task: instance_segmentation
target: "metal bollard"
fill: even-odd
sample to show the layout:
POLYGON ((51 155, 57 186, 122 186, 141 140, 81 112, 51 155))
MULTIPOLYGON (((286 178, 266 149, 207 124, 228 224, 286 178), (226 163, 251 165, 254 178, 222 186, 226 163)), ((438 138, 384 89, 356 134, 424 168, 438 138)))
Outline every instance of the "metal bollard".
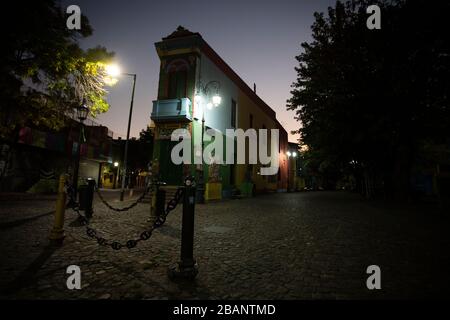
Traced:
POLYGON ((165 201, 165 191, 160 189, 160 187, 166 185, 166 183, 165 182, 157 181, 156 178, 153 183, 155 187, 155 191, 152 191, 151 205, 150 220, 152 224, 156 221, 157 217, 161 215, 164 211, 165 201), (162 190, 164 193, 163 195, 161 192, 162 190), (163 199, 160 197, 164 197, 163 199))
POLYGON ((170 279, 194 279, 198 273, 198 266, 193 256, 194 230, 195 199, 196 190, 194 177, 189 177, 185 179, 185 186, 183 204, 182 227, 181 252, 181 260, 173 266, 169 268, 168 273, 170 279))
POLYGON ((79 208, 84 211, 87 218, 91 218, 93 214, 93 200, 95 188, 95 180, 91 178, 87 178, 89 179, 86 179, 87 185, 83 185, 79 187, 79 208))
POLYGON ((197 199, 197 203, 201 204, 205 204, 205 188, 204 175, 203 170, 202 170, 198 172, 198 182, 196 198, 197 199))
POLYGON ((164 208, 166 200, 166 191, 162 189, 158 188, 156 194, 156 201, 155 205, 156 205, 155 209, 156 217, 158 217, 164 214, 164 208))
POLYGON ((56 203, 56 207, 54 225, 50 233, 49 237, 50 241, 56 244, 62 244, 65 236, 64 233, 64 218, 66 202, 66 193, 65 186, 67 175, 65 174, 61 174, 59 180, 58 191, 58 195, 56 203))
POLYGON ((152 224, 155 222, 156 218, 156 194, 155 190, 152 190, 151 200, 150 213, 150 217, 148 221, 152 224))

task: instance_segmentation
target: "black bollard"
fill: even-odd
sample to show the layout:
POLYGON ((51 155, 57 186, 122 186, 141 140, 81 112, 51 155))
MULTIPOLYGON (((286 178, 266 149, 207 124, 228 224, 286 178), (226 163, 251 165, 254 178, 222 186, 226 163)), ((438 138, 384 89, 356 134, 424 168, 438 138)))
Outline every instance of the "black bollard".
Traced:
POLYGON ((193 256, 194 228, 195 202, 195 195, 196 191, 195 182, 193 177, 189 177, 185 179, 183 206, 182 225, 181 254, 181 260, 175 265, 169 268, 168 272, 170 279, 194 279, 198 273, 198 266, 193 256))
POLYGON ((156 207, 155 209, 157 218, 161 216, 164 212, 164 208, 166 200, 166 191, 158 187, 156 193, 156 207))
POLYGON ((95 180, 91 178, 87 178, 89 179, 86 179, 87 185, 81 185, 79 188, 79 209, 84 211, 87 218, 91 218, 93 214, 93 201, 95 186, 95 180))
POLYGON ((93 213, 93 203, 95 188, 96 183, 94 179, 90 178, 87 179, 88 187, 88 204, 89 204, 86 210, 85 211, 86 216, 90 218, 92 217, 93 213))
POLYGON ((205 185, 204 180, 203 171, 199 171, 198 174, 199 181, 198 182, 196 198, 197 198, 197 203, 202 204, 206 203, 205 202, 205 196, 204 198, 205 192, 205 185))
POLYGON ((151 212, 149 221, 153 224, 158 218, 160 216, 164 213, 165 209, 165 199, 166 191, 161 189, 161 186, 165 186, 167 184, 164 182, 159 181, 155 178, 152 183, 154 188, 152 192, 151 209, 150 213, 151 212))

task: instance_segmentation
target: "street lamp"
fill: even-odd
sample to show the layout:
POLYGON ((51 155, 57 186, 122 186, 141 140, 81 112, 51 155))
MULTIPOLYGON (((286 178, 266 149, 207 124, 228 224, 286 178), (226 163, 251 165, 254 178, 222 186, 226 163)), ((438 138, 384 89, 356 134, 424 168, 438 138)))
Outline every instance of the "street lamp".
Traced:
POLYGON ((105 69, 107 74, 112 77, 118 77, 121 73, 119 66, 115 64, 109 64, 111 65, 106 65, 105 69))
POLYGON ((206 108, 210 110, 217 107, 221 104, 221 97, 219 94, 220 87, 220 83, 214 80, 209 82, 204 85, 202 84, 201 80, 199 80, 194 98, 195 106, 201 107, 202 113, 202 126, 201 135, 202 169, 199 175, 198 187, 199 203, 204 203, 205 199, 204 198, 205 187, 204 174, 204 163, 203 158, 204 142, 205 120, 205 108, 201 106, 202 102, 204 105, 206 102, 206 108), (212 95, 211 99, 209 97, 212 95))
POLYGON ((77 150, 76 154, 74 171, 72 185, 73 183, 73 198, 76 199, 77 194, 79 169, 81 154, 81 143, 85 143, 84 128, 83 122, 87 119, 89 112, 89 108, 86 104, 86 100, 84 98, 82 105, 75 108, 76 110, 77 117, 79 121, 79 137, 77 145, 77 150))
POLYGON ((125 180, 127 172, 127 162, 128 146, 130 131, 132 115, 133 106, 135 89, 136 81, 136 74, 126 73, 122 73, 119 67, 113 64, 114 65, 108 65, 104 68, 109 76, 114 77, 121 75, 129 76, 133 78, 133 82, 131 99, 129 115, 127 131, 127 135, 125 143, 124 157, 124 161, 122 175, 121 191, 120 196, 120 201, 123 201, 124 198, 125 180))
MULTIPOLYGON (((287 150, 286 154, 288 158, 288 192, 290 192, 290 185, 292 181, 291 180, 290 173, 291 175, 291 168, 290 170, 291 164, 291 158, 295 159, 297 156, 297 152, 293 151, 294 152, 288 151, 287 150)), ((295 167, 294 168, 294 180, 295 178, 295 167)), ((295 162, 294 165, 295 166, 295 162)))
POLYGON ((83 104, 77 108, 76 109, 77 113, 77 117, 80 121, 82 123, 87 119, 89 111, 89 109, 86 105, 84 100, 83 103, 83 104))
POLYGON ((119 162, 115 161, 117 162, 114 162, 114 166, 116 169, 116 174, 114 178, 113 190, 114 189, 116 188, 116 183, 118 180, 119 174, 120 176, 120 171, 119 162))

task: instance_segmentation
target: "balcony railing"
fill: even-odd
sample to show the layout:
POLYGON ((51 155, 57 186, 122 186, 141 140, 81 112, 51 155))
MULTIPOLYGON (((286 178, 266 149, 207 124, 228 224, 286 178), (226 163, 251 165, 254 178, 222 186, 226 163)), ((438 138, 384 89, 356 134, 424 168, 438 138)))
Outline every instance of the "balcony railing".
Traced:
POLYGON ((156 122, 181 121, 192 121, 191 108, 191 102, 189 98, 183 98, 179 99, 159 100, 153 101, 153 109, 151 115, 151 119, 156 122))

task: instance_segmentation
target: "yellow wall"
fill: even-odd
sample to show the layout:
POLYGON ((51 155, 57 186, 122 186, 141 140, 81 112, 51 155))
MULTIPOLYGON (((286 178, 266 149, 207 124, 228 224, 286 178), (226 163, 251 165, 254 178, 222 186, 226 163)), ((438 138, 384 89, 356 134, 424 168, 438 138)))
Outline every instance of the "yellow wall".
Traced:
POLYGON ((114 186, 114 181, 116 181, 116 187, 118 186, 117 179, 117 170, 112 168, 108 165, 103 164, 101 170, 102 173, 100 179, 101 177, 102 186, 103 188, 112 189, 114 186))
MULTIPOLYGON (((276 122, 262 110, 245 94, 240 89, 237 104, 237 127, 243 129, 244 131, 250 128, 250 114, 253 114, 253 130, 263 129, 263 125, 267 129, 277 129, 276 122)), ((253 165, 252 180, 255 183, 257 192, 262 191, 277 191, 276 175, 271 183, 269 176, 262 176, 258 174, 261 166, 260 164, 253 165)), ((237 185, 238 185, 245 181, 245 178, 248 165, 238 164, 236 167, 236 175, 235 180, 237 185)), ((270 133, 268 143, 270 149, 270 133)), ((248 146, 246 146, 246 151, 248 155, 248 146)))
MULTIPOLYGON (((183 29, 178 30, 178 37, 167 38, 156 44, 158 55, 161 60, 158 99, 165 99, 168 85, 168 77, 163 76, 170 59, 185 57, 193 67, 188 74, 188 86, 185 93, 193 103, 193 116, 198 119, 196 125, 192 126, 199 130, 193 130, 195 135, 199 134, 202 115, 201 103, 197 108, 193 97, 195 88, 200 80, 205 84, 213 81, 220 83, 220 94, 222 98, 221 106, 205 113, 205 125, 225 132, 226 128, 231 128, 231 101, 236 100, 236 128, 246 130, 250 128, 249 114, 253 116, 253 129, 278 129, 279 125, 272 110, 267 111, 261 108, 266 105, 253 96, 246 85, 200 36, 183 29)), ((278 181, 278 175, 270 176, 261 176, 259 173, 261 165, 234 165, 234 185, 240 189, 249 190, 249 184, 245 184, 249 166, 253 167, 251 175, 251 179, 255 184, 256 191, 275 191, 281 187, 285 189, 284 182, 287 178, 285 161, 278 153, 278 158, 283 165, 283 170, 280 170, 282 180, 278 181)), ((211 184, 207 186, 206 199, 214 199, 220 197, 221 189, 225 192, 231 192, 230 183, 222 179, 222 185, 211 184)), ((280 153, 284 155, 287 144, 286 134, 283 129, 283 136, 280 131, 280 137, 284 142, 280 153)), ((229 180, 230 167, 226 166, 221 169, 222 178, 229 180)), ((155 143, 155 157, 159 158, 157 142, 155 143)), ((270 133, 268 143, 270 147, 270 133)))
POLYGON ((218 182, 213 183, 209 182, 210 183, 206 183, 205 198, 205 200, 218 200, 222 198, 222 184, 218 182))

